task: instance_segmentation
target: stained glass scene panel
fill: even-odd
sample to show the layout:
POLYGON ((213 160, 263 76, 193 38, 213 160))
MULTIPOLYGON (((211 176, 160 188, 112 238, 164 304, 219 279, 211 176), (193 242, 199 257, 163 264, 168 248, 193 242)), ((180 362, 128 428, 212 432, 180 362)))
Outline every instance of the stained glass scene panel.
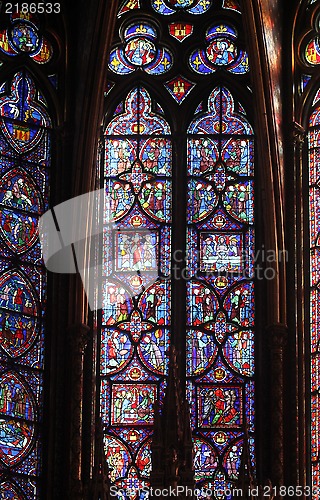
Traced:
POLYGON ((111 51, 109 58, 109 69, 116 74, 127 74, 141 68, 149 74, 161 74, 170 70, 173 63, 173 56, 166 48, 160 47, 157 49, 155 44, 158 37, 157 29, 152 24, 142 23, 140 22, 136 24, 129 24, 124 31, 123 40, 123 45, 118 47, 111 51))
POLYGON ((315 109, 310 118, 310 128, 308 136, 309 150, 309 223, 310 245, 310 327, 311 361, 311 446, 311 461, 312 483, 314 487, 318 488, 320 483, 319 450, 320 421, 319 408, 320 365, 319 346, 320 316, 320 299, 319 288, 320 278, 319 274, 320 262, 319 244, 320 244, 319 234, 320 224, 320 191, 319 187, 320 169, 320 107, 315 109))
POLYGON ((28 12, 23 13, 21 12, 16 12, 10 16, 10 27, 0 31, 0 51, 5 55, 13 57, 20 54, 27 54, 32 60, 38 64, 45 64, 50 61, 53 55, 53 49, 49 41, 40 33, 39 26, 40 24, 37 16, 28 12))
POLYGON ((0 100, 0 272, 0 321, 1 325, 0 344, 0 480, 6 497, 33 500, 40 498, 39 477, 41 473, 41 429, 43 406, 42 388, 44 361, 44 316, 46 304, 46 275, 41 258, 41 251, 37 231, 39 217, 48 207, 48 185, 50 160, 50 136, 51 120, 39 90, 28 73, 21 71, 14 75, 11 81, 1 87, 0 100))
POLYGON ((145 88, 136 86, 127 95, 124 102, 118 104, 105 129, 104 168, 104 188, 105 192, 104 209, 103 276, 104 277, 100 360, 101 390, 101 409, 105 435, 105 451, 112 482, 120 488, 125 488, 133 481, 137 489, 145 484, 150 474, 151 460, 150 443, 153 425, 153 408, 156 400, 162 401, 168 367, 166 353, 170 344, 170 312, 171 296, 169 279, 171 252, 171 186, 172 148, 170 126, 161 114, 152 111, 160 108, 145 88))
POLYGON ((254 211, 253 200, 254 147, 252 127, 243 115, 243 109, 234 99, 230 91, 224 87, 217 87, 210 94, 207 105, 207 111, 197 114, 189 126, 187 145, 189 195, 187 209, 187 249, 189 278, 187 292, 187 336, 186 340, 188 395, 190 401, 193 433, 196 446, 195 463, 197 486, 227 488, 238 476, 245 430, 252 436, 254 431, 254 386, 253 382, 254 366, 254 302, 253 287, 254 211))

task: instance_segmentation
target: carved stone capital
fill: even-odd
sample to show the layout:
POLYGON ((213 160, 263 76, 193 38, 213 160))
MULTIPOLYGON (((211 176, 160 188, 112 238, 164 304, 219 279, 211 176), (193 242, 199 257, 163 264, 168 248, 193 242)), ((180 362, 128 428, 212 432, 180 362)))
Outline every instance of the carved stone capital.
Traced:
POLYGON ((89 338, 90 328, 86 325, 82 323, 78 324, 69 326, 67 334, 69 343, 73 354, 78 355, 83 355, 89 338))
MULTIPOLYGON (((99 138, 97 142, 97 150, 99 156, 103 151, 104 145, 103 139, 101 139, 99 138)), ((103 136, 103 131, 102 133, 102 138, 103 136)))
POLYGON ((54 127, 53 131, 54 139, 56 143, 61 144, 66 141, 70 140, 72 138, 68 129, 66 122, 64 122, 59 125, 54 127))
POLYGON ((300 149, 302 149, 306 136, 306 132, 305 130, 299 123, 295 122, 293 124, 293 137, 294 145, 300 149))
POLYGON ((285 324, 277 323, 267 327, 267 333, 269 341, 269 345, 272 352, 274 353, 278 352, 283 351, 284 347, 286 346, 288 333, 287 332, 287 327, 285 324))
POLYGON ((82 493, 81 468, 82 456, 82 417, 83 395, 83 359, 84 351, 88 341, 90 328, 87 325, 79 323, 68 328, 67 335, 71 352, 71 370, 69 394, 71 422, 70 423, 70 460, 69 465, 70 469, 69 488, 69 498, 80 500, 83 498, 82 493))
MULTIPOLYGON (((164 402, 161 415, 157 403, 155 406, 155 420, 153 440, 151 445, 152 455, 152 471, 150 477, 150 485, 154 488, 185 486, 194 486, 193 451, 190 423, 189 407, 182 393, 179 372, 179 356, 173 345, 170 347, 169 362, 169 373, 164 402)), ((191 500, 193 497, 187 497, 191 500)))
POLYGON ((283 485, 284 477, 284 423, 283 419, 284 397, 284 382, 283 363, 284 351, 287 340, 287 326, 283 324, 277 323, 268 327, 267 332, 269 336, 269 344, 271 352, 271 388, 272 398, 270 403, 271 407, 271 438, 272 460, 272 482, 277 486, 283 485))

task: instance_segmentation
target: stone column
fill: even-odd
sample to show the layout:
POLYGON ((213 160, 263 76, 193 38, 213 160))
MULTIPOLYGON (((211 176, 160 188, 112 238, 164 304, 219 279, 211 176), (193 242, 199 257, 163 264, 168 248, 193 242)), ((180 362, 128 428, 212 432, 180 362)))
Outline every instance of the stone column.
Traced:
POLYGON ((269 342, 271 353, 271 409, 272 457, 272 464, 271 468, 273 485, 278 486, 284 485, 284 375, 283 366, 284 350, 286 345, 287 335, 287 329, 286 325, 280 324, 274 324, 269 327, 267 333, 269 337, 269 342))
POLYGON ((82 441, 82 417, 83 395, 83 369, 84 353, 89 335, 89 327, 83 324, 69 326, 68 335, 69 345, 71 350, 70 357, 71 362, 69 375, 70 375, 69 395, 70 421, 69 470, 69 493, 68 498, 71 500, 82 500, 83 498, 81 475, 82 441))

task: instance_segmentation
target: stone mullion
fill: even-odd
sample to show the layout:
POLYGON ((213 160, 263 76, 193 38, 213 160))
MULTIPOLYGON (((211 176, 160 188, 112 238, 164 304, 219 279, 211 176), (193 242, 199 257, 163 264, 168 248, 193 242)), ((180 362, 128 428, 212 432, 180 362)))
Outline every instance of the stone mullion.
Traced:
POLYGON ((69 343, 71 351, 71 367, 69 393, 69 405, 71 418, 70 423, 69 466, 70 473, 69 476, 69 499, 76 500, 83 500, 83 490, 81 468, 82 470, 82 421, 83 399, 83 377, 84 355, 85 348, 88 340, 89 328, 87 325, 81 324, 70 327, 68 332, 69 336, 69 343))
POLYGON ((270 410, 271 420, 271 438, 272 456, 271 463, 272 485, 279 487, 284 485, 284 396, 284 356, 287 337, 287 327, 282 324, 274 324, 268 328, 269 342, 271 353, 271 406, 270 410))

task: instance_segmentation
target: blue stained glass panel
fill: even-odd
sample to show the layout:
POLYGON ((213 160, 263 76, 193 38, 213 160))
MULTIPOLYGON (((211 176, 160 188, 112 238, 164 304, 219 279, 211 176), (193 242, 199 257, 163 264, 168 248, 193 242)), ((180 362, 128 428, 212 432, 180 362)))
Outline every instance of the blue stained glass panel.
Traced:
MULTIPOLYGON (((13 76, 8 94, 4 91, 0 97, 0 142, 1 146, 0 167, 1 184, 0 193, 0 254, 2 258, 0 269, 0 322, 1 326, 0 345, 0 456, 1 460, 0 473, 6 471, 6 480, 0 485, 7 498, 22 498, 26 500, 37 500, 41 497, 40 478, 41 472, 43 395, 44 343, 45 330, 43 321, 46 307, 46 275, 41 258, 41 250, 38 237, 38 219, 48 207, 49 168, 51 161, 50 131, 51 123, 45 97, 37 88, 30 75, 24 71, 19 71, 13 76)), ((28 29, 32 46, 28 52, 38 54, 36 28, 28 29)), ((16 43, 17 50, 24 50, 15 39, 24 25, 15 24, 12 43, 16 43)))

